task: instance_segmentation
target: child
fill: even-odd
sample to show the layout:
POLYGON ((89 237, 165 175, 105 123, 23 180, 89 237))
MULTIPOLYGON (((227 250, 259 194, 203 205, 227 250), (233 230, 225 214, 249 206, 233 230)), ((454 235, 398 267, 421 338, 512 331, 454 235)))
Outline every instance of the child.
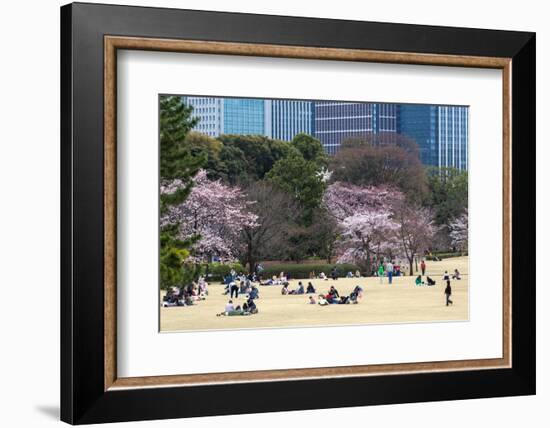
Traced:
POLYGON ((327 306, 329 304, 328 302, 323 295, 319 295, 318 298, 318 304, 322 306, 327 306))
POLYGON ((309 299, 308 304, 310 304, 315 305, 316 303, 316 302, 313 296, 309 296, 309 299))

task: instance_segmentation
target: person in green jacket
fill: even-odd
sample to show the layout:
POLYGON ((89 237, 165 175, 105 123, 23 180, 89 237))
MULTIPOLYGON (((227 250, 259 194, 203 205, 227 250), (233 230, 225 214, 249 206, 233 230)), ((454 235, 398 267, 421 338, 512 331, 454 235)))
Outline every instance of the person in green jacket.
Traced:
POLYGON ((377 273, 380 281, 380 284, 382 284, 384 275, 385 272, 384 267, 382 263, 380 263, 377 273))
POLYGON ((422 279, 420 275, 418 275, 415 281, 416 286, 420 286, 423 285, 422 279))

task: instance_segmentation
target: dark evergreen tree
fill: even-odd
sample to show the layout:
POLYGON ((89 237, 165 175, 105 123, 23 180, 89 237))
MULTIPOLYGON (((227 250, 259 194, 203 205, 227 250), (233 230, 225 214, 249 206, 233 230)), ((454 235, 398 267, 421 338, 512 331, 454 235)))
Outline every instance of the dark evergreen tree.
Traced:
MULTIPOLYGON (((161 96, 160 101, 160 178, 161 184, 167 184, 177 179, 183 184, 176 192, 169 194, 162 194, 160 198, 160 208, 162 214, 172 205, 180 204, 187 198, 193 185, 193 179, 206 160, 205 154, 193 154, 185 142, 187 135, 197 123, 197 119, 191 117, 192 109, 183 103, 181 97, 175 96, 161 96)), ((161 288, 181 285, 193 275, 184 266, 184 262, 190 253, 190 248, 198 237, 183 241, 178 238, 179 224, 172 224, 162 228, 160 232, 160 274, 161 288)))

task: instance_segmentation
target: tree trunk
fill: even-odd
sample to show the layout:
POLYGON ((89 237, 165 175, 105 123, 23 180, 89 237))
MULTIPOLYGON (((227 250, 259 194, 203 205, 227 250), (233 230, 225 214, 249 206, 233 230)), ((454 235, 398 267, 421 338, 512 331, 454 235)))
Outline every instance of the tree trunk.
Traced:
POLYGON ((411 276, 413 276, 413 259, 411 258, 409 258, 409 269, 410 269, 409 271, 411 276))

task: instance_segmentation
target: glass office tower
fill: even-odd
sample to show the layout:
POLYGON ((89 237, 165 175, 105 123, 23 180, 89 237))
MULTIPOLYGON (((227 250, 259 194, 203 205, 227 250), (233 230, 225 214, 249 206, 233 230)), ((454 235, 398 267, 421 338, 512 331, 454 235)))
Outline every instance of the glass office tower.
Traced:
POLYGON ((449 106, 402 104, 400 108, 399 121, 400 133, 415 140, 419 147, 422 164, 440 167, 453 167, 463 170, 468 169, 468 106, 449 106))
POLYGON ((266 135, 272 138, 287 141, 291 141, 296 134, 303 133, 311 135, 314 133, 314 120, 313 103, 310 101, 286 100, 266 100, 265 104, 266 130, 266 135))
POLYGON ((261 99, 229 98, 225 98, 223 105, 223 134, 230 134, 253 135, 257 134, 265 135, 265 101, 261 99))
POLYGON ((195 97, 181 97, 184 103, 193 107, 192 117, 199 119, 198 123, 195 128, 195 131, 208 135, 212 137, 216 137, 222 133, 223 133, 223 129, 221 120, 223 108, 223 98, 205 97, 195 97))
POLYGON ((398 106, 393 104, 338 102, 319 101, 314 103, 315 128, 314 135, 320 140, 328 154, 333 154, 337 152, 341 144, 345 139, 353 137, 364 137, 376 133, 396 134, 398 129, 398 106))

